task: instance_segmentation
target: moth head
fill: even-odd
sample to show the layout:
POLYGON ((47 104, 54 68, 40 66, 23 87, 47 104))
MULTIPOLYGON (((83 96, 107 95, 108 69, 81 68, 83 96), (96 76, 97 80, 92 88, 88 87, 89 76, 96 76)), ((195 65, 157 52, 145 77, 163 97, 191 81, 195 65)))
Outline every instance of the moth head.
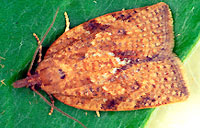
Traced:
POLYGON ((13 87, 16 88, 21 88, 26 86, 27 87, 35 86, 38 87, 41 85, 41 80, 40 82, 39 75, 38 74, 34 74, 34 75, 29 76, 23 79, 17 81, 13 83, 13 87))

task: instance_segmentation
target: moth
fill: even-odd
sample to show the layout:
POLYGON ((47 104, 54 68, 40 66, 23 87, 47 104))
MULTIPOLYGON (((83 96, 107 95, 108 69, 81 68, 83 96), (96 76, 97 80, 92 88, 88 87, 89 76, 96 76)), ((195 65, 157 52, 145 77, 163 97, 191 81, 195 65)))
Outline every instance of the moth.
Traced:
POLYGON ((34 74, 29 75, 26 79, 19 80, 14 83, 14 87, 17 88, 26 86, 31 87, 39 86, 43 90, 65 104, 80 109, 95 111, 123 111, 150 108, 162 105, 186 100, 189 95, 188 89, 185 78, 182 64, 180 60, 172 51, 174 46, 173 21, 170 10, 167 4, 162 2, 157 4, 140 8, 119 11, 111 13, 95 18, 84 23, 65 32, 51 45, 43 59, 39 64, 34 74))

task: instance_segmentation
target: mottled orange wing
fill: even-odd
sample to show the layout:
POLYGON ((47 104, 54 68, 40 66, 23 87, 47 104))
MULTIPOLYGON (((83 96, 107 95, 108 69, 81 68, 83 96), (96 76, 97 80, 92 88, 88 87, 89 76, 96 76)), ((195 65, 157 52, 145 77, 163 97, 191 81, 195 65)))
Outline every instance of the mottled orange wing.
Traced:
POLYGON ((173 35, 172 17, 169 8, 166 4, 161 2, 155 5, 141 8, 122 11, 112 13, 101 16, 84 23, 66 32, 54 42, 48 50, 44 59, 38 67, 36 72, 39 74, 42 84, 41 88, 49 94, 53 94, 57 99, 66 104, 77 108, 98 111, 118 111, 139 109, 153 107, 164 104, 185 100, 188 96, 188 92, 185 81, 184 79, 180 60, 171 52, 174 44, 173 35))
POLYGON ((173 22, 170 11, 168 7, 165 3, 158 3, 158 4, 141 8, 133 9, 111 13, 96 18, 82 24, 76 27, 65 33, 53 43, 47 52, 45 58, 47 58, 50 56, 64 54, 61 52, 65 52, 64 55, 68 53, 70 54, 87 52, 87 49, 91 47, 105 51, 118 52, 127 52, 133 56, 131 57, 135 59, 139 58, 142 59, 146 59, 146 57, 152 57, 155 55, 165 53, 171 53, 172 49, 174 45, 173 34, 173 22))

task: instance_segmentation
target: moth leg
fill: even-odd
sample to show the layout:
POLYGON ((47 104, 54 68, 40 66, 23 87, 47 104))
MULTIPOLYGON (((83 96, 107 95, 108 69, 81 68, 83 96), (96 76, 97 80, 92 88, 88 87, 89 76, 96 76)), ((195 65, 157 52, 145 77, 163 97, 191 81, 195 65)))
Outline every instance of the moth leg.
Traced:
MULTIPOLYGON (((50 105, 50 104, 46 98, 44 97, 38 92, 37 91, 35 88, 35 86, 31 86, 31 89, 39 95, 44 101, 50 105)), ((50 109, 49 115, 52 115, 53 111, 54 103, 54 102, 53 98, 51 94, 48 94, 51 101, 51 103, 53 106, 51 106, 51 111, 50 109)), ((34 92, 34 94, 35 94, 35 93, 34 92)))
MULTIPOLYGON (((48 94, 52 104, 54 107, 54 102, 53 98, 51 94, 48 94)), ((53 107, 51 107, 51 109, 49 113, 49 115, 52 115, 53 111, 53 107)))
POLYGON ((42 44, 45 38, 49 32, 53 25, 55 21, 59 8, 58 8, 52 22, 48 29, 43 37, 41 41, 40 41, 38 37, 34 32, 33 35, 36 39, 38 43, 38 46, 35 52, 32 60, 29 68, 28 71, 27 75, 30 76, 31 76, 31 73, 30 72, 32 68, 34 61, 39 50, 39 58, 38 63, 41 62, 42 50, 42 44))
POLYGON ((42 46, 41 42, 38 37, 34 32, 33 35, 36 39, 39 47, 39 52, 38 57, 39 55, 38 63, 42 62, 41 61, 42 53, 42 46))
POLYGON ((100 117, 100 115, 99 111, 96 111, 97 117, 100 117))
POLYGON ((66 25, 65 32, 69 30, 70 23, 69 20, 67 13, 68 12, 64 12, 66 23, 66 25))
POLYGON ((35 52, 32 60, 27 74, 29 76, 31 76, 31 70, 35 59, 38 51, 39 51, 39 56, 38 63, 42 62, 41 61, 42 53, 42 44, 38 37, 34 32, 33 35, 36 39, 38 43, 38 46, 35 52))

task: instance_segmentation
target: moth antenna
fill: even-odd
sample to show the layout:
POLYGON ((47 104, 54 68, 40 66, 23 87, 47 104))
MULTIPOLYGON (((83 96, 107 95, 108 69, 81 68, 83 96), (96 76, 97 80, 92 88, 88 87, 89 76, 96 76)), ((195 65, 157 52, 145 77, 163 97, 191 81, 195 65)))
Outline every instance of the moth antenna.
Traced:
POLYGON ((32 68, 34 61, 38 52, 38 51, 40 48, 44 40, 52 27, 55 21, 57 14, 59 10, 59 7, 58 7, 54 16, 53 20, 51 24, 47 30, 45 34, 40 42, 40 46, 39 44, 35 52, 32 60, 29 68, 28 71, 27 75, 29 76, 32 74, 30 72, 32 68))
POLYGON ((64 112, 60 109, 56 107, 52 104, 41 94, 33 87, 35 86, 32 86, 31 89, 41 97, 45 102, 56 110, 58 111, 69 118, 77 122, 85 128, 87 128, 85 125, 78 120, 74 118, 68 114, 64 112))
POLYGON ((59 10, 59 7, 58 7, 55 14, 52 22, 48 29, 43 37, 41 41, 41 45, 42 44, 45 38, 49 32, 53 25, 55 21, 57 14, 59 10))

